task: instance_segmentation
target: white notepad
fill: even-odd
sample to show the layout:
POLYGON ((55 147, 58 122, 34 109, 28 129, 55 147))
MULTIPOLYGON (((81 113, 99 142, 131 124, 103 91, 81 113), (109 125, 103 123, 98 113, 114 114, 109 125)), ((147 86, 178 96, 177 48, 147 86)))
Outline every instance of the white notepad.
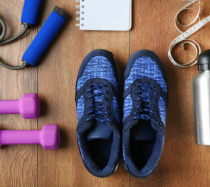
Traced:
POLYGON ((79 24, 76 25, 80 27, 80 30, 94 30, 115 31, 128 31, 131 29, 132 23, 132 0, 80 0, 80 4, 75 7, 80 9, 75 13, 80 15, 81 16, 75 19, 79 21, 79 24))

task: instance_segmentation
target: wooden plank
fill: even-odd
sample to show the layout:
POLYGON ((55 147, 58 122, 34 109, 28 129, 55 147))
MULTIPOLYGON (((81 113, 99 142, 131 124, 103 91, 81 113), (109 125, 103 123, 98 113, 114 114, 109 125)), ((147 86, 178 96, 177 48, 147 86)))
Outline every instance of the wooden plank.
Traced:
MULTIPOLYGON (((55 151, 46 151, 40 146, 30 146, 2 146, 0 155, 1 186, 88 186, 158 186, 165 186, 169 187, 178 186, 207 186, 210 176, 208 147, 195 145, 192 84, 194 77, 198 74, 197 67, 181 69, 170 63, 167 56, 168 48, 172 40, 179 34, 172 23, 176 13, 185 3, 180 0, 167 2, 163 0, 153 0, 143 1, 133 0, 133 28, 130 32, 112 32, 80 31, 75 25, 75 2, 66 0, 47 0, 42 3, 40 14, 39 29, 56 5, 65 9, 71 16, 40 61, 38 71, 36 67, 18 71, 13 71, 0 67, 0 100, 18 99, 25 93, 38 93, 42 101, 42 111, 38 123, 38 130, 46 124, 57 124, 61 130, 61 148, 55 151), (166 139, 163 154, 156 170, 149 178, 140 180, 128 175, 124 169, 121 161, 118 169, 112 176, 102 179, 97 178, 88 173, 83 164, 79 154, 76 138, 76 109, 74 100, 76 76, 81 63, 85 56, 91 51, 99 48, 103 48, 113 52, 118 63, 122 85, 123 72, 130 55, 139 49, 148 49, 153 51, 160 57, 166 70, 169 88, 169 101, 167 119, 166 139)), ((21 57, 37 33, 37 29, 33 28, 21 39, 9 45, 1 46, 0 55, 1 59, 13 65, 21 64, 21 57)), ((13 0, 13 6, 5 0, 1 0, 0 5, 0 15, 8 25, 8 37, 12 36, 22 29, 20 19, 24 0, 13 0)), ((37 120, 24 120, 21 115, 0 115, 1 129, 32 130, 37 128, 37 120)), ((191 37, 201 44, 202 50, 209 49, 209 24, 191 37)), ((188 61, 194 53, 192 48, 188 46, 185 52, 179 47, 175 47, 174 58, 182 62, 188 61)), ((208 16, 210 7, 207 0, 201 2, 201 18, 208 16)), ((190 20, 185 15, 183 19, 190 20)))
MULTIPOLYGON (((28 186, 37 186, 37 145, 21 145, 19 146, 2 146, 0 153, 0 182, 1 186, 14 186, 12 187, 21 186, 19 187, 28 186)), ((29 68, 24 70, 16 71, 9 70, 4 68, 0 65, 0 100, 7 100, 20 99, 21 96, 26 93, 37 93, 37 68, 29 68)), ((5 39, 13 36, 22 30, 23 26, 20 21, 24 0, 13 0, 11 4, 6 0, 1 0, 0 5, 0 17, 3 18, 6 23, 7 27, 7 34, 5 39)), ((32 28, 27 34, 17 41, 7 45, 1 46, 0 55, 1 60, 9 64, 13 65, 17 65, 22 63, 21 58, 27 48, 36 34, 37 32, 36 28, 32 28)), ((1 129, 10 130, 37 130, 37 120, 27 120, 23 119, 21 115, 0 115, 1 129)))
POLYGON ((39 186, 51 187, 56 186, 87 186, 128 186, 128 174, 124 169, 121 163, 117 171, 110 177, 102 179, 97 178, 88 173, 88 172, 83 165, 78 148, 76 134, 77 121, 76 116, 76 107, 74 99, 75 95, 75 86, 77 74, 82 61, 87 54, 94 49, 102 48, 113 52, 117 60, 122 78, 124 68, 129 58, 129 32, 105 32, 79 31, 79 28, 75 27, 75 9, 76 1, 62 0, 57 1, 53 0, 48 0, 44 9, 45 14, 42 18, 42 24, 44 22, 52 10, 57 5, 65 9, 70 14, 70 18, 66 23, 53 42, 50 48, 44 56, 38 68, 38 91, 41 98, 47 104, 42 109, 43 116, 39 118, 38 125, 40 129, 45 124, 54 123, 58 125, 61 130, 61 145, 59 149, 55 151, 46 151, 39 147, 38 154, 38 182, 39 186))
MULTIPOLYGON (((193 96, 193 92, 192 83, 194 78, 198 73, 196 66, 189 68, 179 68, 173 65, 169 60, 167 56, 169 45, 178 34, 174 26, 173 19, 180 8, 185 4, 181 1, 168 1, 162 0, 152 1, 154 0, 142 1, 134 0, 134 27, 131 33, 131 42, 130 44, 131 54, 137 50, 146 48, 153 51, 159 56, 162 61, 166 71, 168 81, 169 93, 169 99, 167 119, 167 126, 165 144, 162 156, 156 170, 149 178, 141 180, 131 177, 130 182, 130 187, 141 186, 152 186, 156 187, 161 186, 173 187, 198 186, 208 186, 209 174, 210 170, 207 163, 210 158, 207 147, 196 145, 195 140, 194 119, 193 96)), ((201 44, 202 50, 208 49, 209 45, 208 38, 210 37, 209 30, 210 25, 209 24, 203 28, 191 37, 201 44)), ((178 46, 173 53, 174 58, 182 62, 188 62, 194 55, 192 47, 187 46, 188 51, 184 51, 178 46)), ((202 2, 201 17, 203 18, 209 15, 209 6, 206 0, 202 2)), ((190 18, 185 17, 188 22, 190 18)))

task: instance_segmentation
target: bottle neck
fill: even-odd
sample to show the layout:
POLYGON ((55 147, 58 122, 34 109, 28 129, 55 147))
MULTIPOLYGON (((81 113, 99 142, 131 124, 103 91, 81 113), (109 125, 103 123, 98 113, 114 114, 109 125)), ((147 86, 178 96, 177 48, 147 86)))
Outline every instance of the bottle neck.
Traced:
POLYGON ((210 68, 210 64, 198 64, 198 71, 202 71, 209 70, 210 68))

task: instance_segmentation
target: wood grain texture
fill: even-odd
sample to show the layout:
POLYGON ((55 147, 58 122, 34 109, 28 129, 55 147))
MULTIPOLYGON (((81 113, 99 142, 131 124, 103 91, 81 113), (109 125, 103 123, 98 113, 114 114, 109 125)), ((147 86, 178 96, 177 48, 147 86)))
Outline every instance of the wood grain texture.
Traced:
MULTIPOLYGON (((37 145, 28 146, 23 145, 19 146, 2 146, 0 150, 0 182, 0 186, 6 187, 19 186, 37 186, 37 145)), ((23 94, 28 93, 37 93, 37 67, 29 70, 26 69, 22 71, 13 71, 0 67, 0 100, 7 100, 20 99, 23 94)), ((20 21, 22 10, 24 0, 14 0, 10 3, 6 0, 0 1, 0 17, 3 18, 6 23, 7 27, 7 34, 5 38, 8 38, 15 35, 23 29, 23 26, 20 21)), ((21 58, 27 48, 37 33, 37 29, 31 29, 22 39, 8 45, 1 46, 0 54, 0 58, 7 63, 13 65, 17 65, 22 63, 21 58)), ((10 130, 21 130, 23 129, 28 130, 32 129, 33 130, 37 130, 37 120, 27 120, 23 119, 21 115, 0 115, 1 129, 10 130)))
MULTIPOLYGON (((134 25, 133 29, 130 33, 131 37, 130 44, 131 54, 139 49, 145 48, 154 51, 160 58, 165 68, 167 76, 169 91, 169 98, 167 118, 167 126, 165 143, 163 153, 157 168, 155 172, 147 179, 141 180, 131 177, 130 182, 130 187, 145 186, 159 187, 168 186, 173 187, 177 186, 181 187, 204 186, 208 186, 209 176, 210 168, 209 170, 207 162, 210 158, 208 152, 209 148, 204 146, 198 146, 195 142, 194 117, 193 98, 193 92, 192 83, 194 78, 198 73, 196 66, 189 68, 179 68, 173 65, 169 60, 167 54, 170 43, 179 35, 174 26, 174 19, 175 15, 178 11, 185 3, 181 1, 172 1, 158 0, 154 1, 150 0, 146 1, 142 1, 134 0, 134 25)), ((203 28, 191 37, 201 44, 202 51, 203 50, 210 48, 209 43, 207 45, 207 40, 210 36, 209 31, 210 26, 209 24, 203 28)), ((192 47, 187 46, 187 50, 185 51, 179 46, 174 49, 173 56, 180 62, 188 62, 194 55, 192 47)), ((202 1, 201 19, 209 14, 210 7, 206 1, 202 1)), ((187 21, 189 21, 188 17, 186 15, 187 21)))
MULTIPOLYGON (((114 32, 80 31, 75 25, 75 8, 76 2, 72 0, 44 0, 42 3, 37 26, 29 31, 22 39, 5 46, 1 46, 0 55, 1 59, 13 65, 21 64, 21 57, 55 6, 59 6, 69 13, 70 17, 56 37, 40 61, 39 66, 19 71, 13 71, 0 67, 0 100, 18 99, 25 93, 38 93, 42 102, 41 114, 39 118, 34 120, 24 120, 21 115, 0 115, 1 129, 31 130, 40 129, 46 124, 57 124, 61 130, 61 147, 55 151, 46 151, 40 146, 33 145, 23 146, 2 146, 0 153, 0 186, 11 187, 19 186, 24 187, 32 186, 47 187, 90 187, 94 186, 107 187, 144 187, 148 186, 155 187, 195 187, 200 186, 205 187, 209 186, 210 176, 210 160, 209 147, 195 145, 192 82, 198 72, 196 67, 181 69, 172 65, 167 56, 169 45, 178 34, 173 24, 173 20, 176 13, 185 3, 180 0, 149 0, 145 1, 133 0, 133 29, 129 32, 114 32), (122 90, 124 69, 130 56, 139 49, 148 49, 154 51, 160 58, 165 68, 168 80, 169 92, 166 138, 163 154, 156 170, 149 178, 140 180, 129 175, 123 167, 121 158, 118 170, 112 176, 103 179, 97 178, 88 173, 83 164, 78 149, 76 135, 77 120, 76 115, 76 106, 74 101, 76 77, 82 61, 89 52, 97 48, 112 51, 117 61, 120 73, 122 90)), ((20 19, 24 0, 0 0, 0 15, 5 21, 8 27, 7 37, 11 37, 22 29, 20 19)), ((209 40, 210 36, 210 23, 191 37, 201 44, 202 50, 210 48, 209 40)), ((185 52, 178 45, 173 52, 174 58, 182 62, 188 62, 194 53, 192 48, 188 46, 185 52)), ((201 4, 201 19, 209 15, 210 6, 207 0, 203 0, 201 4)), ((183 14, 185 20, 189 21, 193 15, 190 11, 187 16, 183 14)))
MULTIPOLYGON (((45 152, 40 146, 39 148, 38 161, 38 182, 39 186, 51 187, 54 186, 84 186, 88 187, 95 186, 99 186, 103 187, 108 186, 128 186, 129 175, 120 163, 119 170, 110 177, 102 179, 97 178, 88 173, 83 164, 78 148, 76 134, 77 121, 76 114, 76 105, 74 100, 75 96, 75 86, 78 70, 85 56, 92 50, 100 48, 106 49, 113 52, 118 63, 122 77, 124 67, 129 58, 129 32, 102 32, 80 31, 78 27, 75 27, 75 10, 76 2, 74 1, 65 0, 56 1, 47 1, 47 5, 44 9, 44 12, 50 12, 56 4, 65 9, 70 14, 70 18, 66 23, 64 27, 55 39, 49 50, 42 60, 38 68, 38 92, 42 100, 45 100, 46 104, 47 110, 44 109, 45 115, 38 120, 39 128, 41 128, 44 124, 53 123, 58 124, 62 131, 61 148, 56 151, 45 152)), ((42 17, 42 24, 47 17, 47 14, 42 17)))

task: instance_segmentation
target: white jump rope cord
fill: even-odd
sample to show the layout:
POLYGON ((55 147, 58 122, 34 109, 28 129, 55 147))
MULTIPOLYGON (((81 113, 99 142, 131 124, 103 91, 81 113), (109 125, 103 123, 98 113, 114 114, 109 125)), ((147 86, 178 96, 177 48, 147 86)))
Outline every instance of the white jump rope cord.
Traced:
POLYGON ((193 34, 209 22, 210 22, 210 16, 207 17, 202 20, 201 21, 199 16, 200 14, 200 0, 181 0, 186 2, 189 1, 189 3, 188 3, 179 10, 175 17, 174 22, 176 29, 182 34, 175 38, 171 44, 170 45, 168 53, 169 60, 175 65, 179 67, 189 67, 195 65, 197 62, 197 56, 201 53, 201 49, 198 43, 195 41, 191 39, 186 39, 193 34), (181 41, 186 41, 182 44, 183 50, 185 44, 189 44, 193 46, 195 48, 196 52, 196 54, 193 60, 189 62, 184 64, 180 64, 176 62, 173 58, 171 53, 173 49, 178 43, 183 42, 181 41), (186 9, 192 10, 195 12, 197 12, 197 14, 195 18, 190 24, 186 25, 181 24, 178 20, 178 15, 184 10, 188 10, 186 9), (188 31, 182 32, 177 26, 177 24, 181 26, 190 26, 196 22, 198 19, 199 21, 199 22, 187 30, 188 31), (196 2, 198 2, 198 7, 199 5, 198 11, 195 11, 195 10, 191 8, 187 8, 192 4, 196 2))

